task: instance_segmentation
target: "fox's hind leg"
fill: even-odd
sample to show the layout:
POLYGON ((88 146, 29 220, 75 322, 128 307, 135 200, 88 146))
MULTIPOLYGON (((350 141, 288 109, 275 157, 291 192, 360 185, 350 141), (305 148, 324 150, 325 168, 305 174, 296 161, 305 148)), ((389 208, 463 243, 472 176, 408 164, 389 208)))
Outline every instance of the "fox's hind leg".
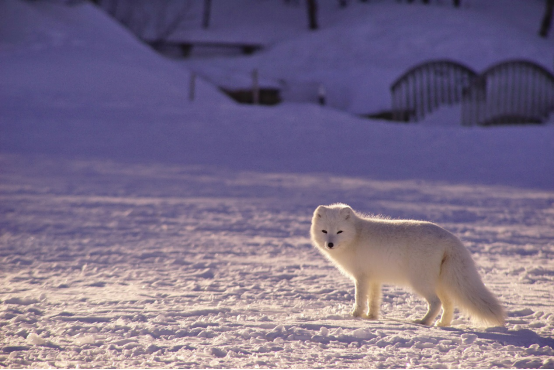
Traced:
POLYGON ((442 304, 442 308, 443 310, 440 321, 437 325, 442 327, 446 327, 450 326, 453 318, 454 310, 454 306, 452 301, 448 295, 442 291, 438 291, 438 295, 442 304))
POLYGON ((416 292, 425 298, 428 304, 428 310, 425 316, 420 320, 416 321, 417 323, 429 326, 432 325, 437 315, 439 314, 441 306, 441 301, 438 296, 435 290, 434 284, 418 282, 418 284, 414 284, 413 287, 416 292))
POLYGON ((424 318, 416 322, 421 324, 429 326, 433 323, 440 310, 441 306, 441 302, 438 296, 435 293, 424 296, 428 303, 428 310, 424 318))
POLYGON ((428 304, 428 310, 424 317, 416 322, 428 326, 433 324, 441 308, 441 301, 436 293, 440 290, 439 283, 440 268, 433 268, 433 261, 429 261, 427 265, 423 264, 413 268, 411 276, 411 285, 415 292, 425 298, 428 304))

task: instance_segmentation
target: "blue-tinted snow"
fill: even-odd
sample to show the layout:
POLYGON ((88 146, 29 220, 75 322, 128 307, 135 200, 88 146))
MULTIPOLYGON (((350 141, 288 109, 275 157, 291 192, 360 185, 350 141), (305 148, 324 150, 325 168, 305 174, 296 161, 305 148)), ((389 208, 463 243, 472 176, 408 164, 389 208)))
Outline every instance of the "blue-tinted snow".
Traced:
MULTIPOLYGON (((5 0, 0 3, 0 320, 2 335, 0 365, 11 367, 154 367, 189 368, 318 367, 341 368, 409 367, 460 368, 552 367, 554 318, 553 302, 553 126, 531 127, 464 128, 455 123, 456 108, 445 108, 419 125, 398 125, 353 117, 364 109, 388 108, 389 81, 421 59, 449 56, 479 69, 507 57, 527 57, 551 68, 552 40, 535 37, 543 2, 536 0, 464 1, 462 9, 452 10, 448 0, 427 6, 386 1, 354 2, 343 13, 320 0, 322 31, 313 34, 304 30, 305 14, 300 6, 242 0, 243 8, 251 8, 252 27, 238 8, 226 9, 227 0, 214 1, 213 27, 207 35, 270 43, 269 50, 251 58, 208 59, 196 56, 184 63, 162 59, 89 3, 67 7, 48 2, 5 0), (401 288, 385 285, 381 321, 352 320, 353 285, 308 244, 310 214, 317 205, 345 201, 359 210, 399 218, 425 219, 440 223, 461 237, 477 262, 484 281, 508 309, 506 328, 475 328, 459 313, 450 329, 426 328, 411 323, 426 311, 423 301, 401 288), (325 81, 331 99, 329 108, 296 101, 273 107, 238 106, 200 77, 195 102, 188 102, 189 70, 243 82, 255 65, 269 81, 280 77, 309 88, 325 81), (357 49, 364 37, 369 39, 367 48, 357 49), (263 18, 269 7, 274 24, 263 18)), ((205 35, 200 29, 187 29, 193 36, 205 35)))

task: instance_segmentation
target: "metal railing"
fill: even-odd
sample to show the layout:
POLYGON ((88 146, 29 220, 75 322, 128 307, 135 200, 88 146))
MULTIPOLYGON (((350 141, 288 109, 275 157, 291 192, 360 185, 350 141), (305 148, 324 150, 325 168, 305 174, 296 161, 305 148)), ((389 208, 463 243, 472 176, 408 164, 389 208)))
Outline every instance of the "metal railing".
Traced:
POLYGON ((402 121, 417 121, 443 104, 452 104, 461 101, 463 92, 477 75, 473 70, 459 63, 449 60, 439 60, 422 63, 407 71, 391 85, 392 99, 392 110, 393 120, 402 121))
POLYGON ((529 60, 512 60, 499 63, 478 74, 468 67, 450 60, 437 60, 419 64, 407 71, 391 85, 392 99, 392 120, 407 122, 419 120, 442 105, 461 102, 461 121, 463 125, 485 125, 519 123, 542 123, 554 109, 554 75, 543 67, 529 60))
POLYGON ((542 123, 554 109, 554 75, 541 66, 533 62, 525 60, 511 60, 494 65, 486 70, 471 82, 470 86, 464 93, 462 100, 462 116, 461 120, 463 125, 484 125, 526 123, 542 123))

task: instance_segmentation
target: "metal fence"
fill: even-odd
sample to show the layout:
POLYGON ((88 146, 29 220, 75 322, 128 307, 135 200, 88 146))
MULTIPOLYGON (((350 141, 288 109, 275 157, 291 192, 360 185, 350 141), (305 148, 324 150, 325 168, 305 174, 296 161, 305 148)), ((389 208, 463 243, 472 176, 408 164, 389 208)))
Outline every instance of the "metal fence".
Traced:
POLYGON ((461 102, 461 121, 463 125, 486 125, 520 123, 542 123, 554 109, 554 75, 543 67, 533 62, 525 60, 511 60, 497 64, 478 74, 468 67, 450 60, 437 60, 422 63, 410 69, 397 79, 391 86, 392 98, 392 119, 396 121, 417 121, 443 104, 452 104, 461 102))
POLYGON ((449 60, 439 60, 422 63, 412 68, 397 79, 391 86, 392 98, 392 119, 398 121, 417 121, 443 104, 453 104, 461 101, 463 92, 477 75, 473 70, 459 63, 449 60))
POLYGON ((542 123, 554 109, 554 75, 541 66, 533 62, 525 60, 511 60, 494 65, 486 70, 472 81, 468 89, 464 92, 462 100, 462 125, 486 125, 520 123, 542 123))

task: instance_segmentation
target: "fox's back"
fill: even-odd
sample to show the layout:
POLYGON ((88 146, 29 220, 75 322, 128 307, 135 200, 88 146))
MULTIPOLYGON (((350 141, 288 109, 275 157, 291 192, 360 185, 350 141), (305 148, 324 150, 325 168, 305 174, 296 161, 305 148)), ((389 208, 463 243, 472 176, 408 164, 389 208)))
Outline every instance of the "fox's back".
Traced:
POLYGON ((441 262, 448 250, 459 248, 460 242, 454 235, 436 224, 424 221, 404 220, 394 220, 375 218, 360 218, 357 223, 359 235, 355 247, 358 258, 366 264, 365 268, 371 273, 382 276, 387 280, 400 281, 406 279, 411 275, 423 273, 423 271, 439 271, 441 262))
POLYGON ((360 217, 358 223, 358 231, 362 240, 372 241, 374 243, 384 244, 404 242, 407 243, 418 241, 418 243, 426 241, 430 243, 452 241, 458 241, 457 237, 445 229, 431 222, 414 220, 396 220, 368 217, 360 217))

